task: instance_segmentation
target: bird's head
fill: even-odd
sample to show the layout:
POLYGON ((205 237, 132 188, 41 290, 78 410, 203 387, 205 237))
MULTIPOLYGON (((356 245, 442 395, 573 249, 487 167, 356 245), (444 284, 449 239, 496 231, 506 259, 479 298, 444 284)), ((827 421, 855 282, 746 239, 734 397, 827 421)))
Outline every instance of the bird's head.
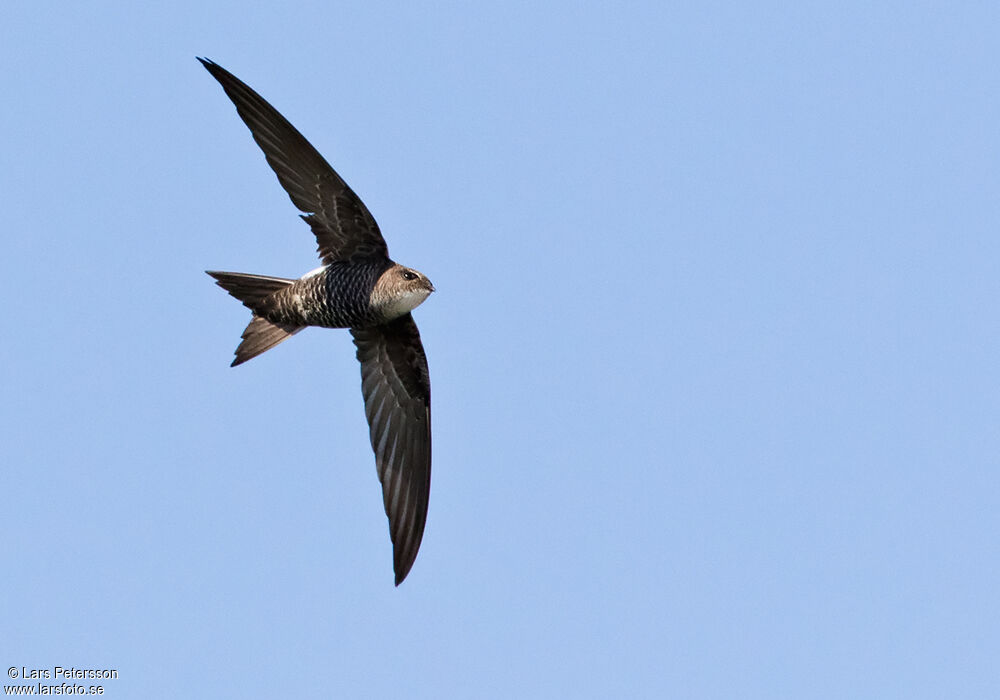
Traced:
POLYGON ((371 304, 380 308, 387 321, 399 317, 420 305, 435 289, 429 279, 418 271, 401 265, 395 264, 384 272, 377 281, 371 295, 371 304))

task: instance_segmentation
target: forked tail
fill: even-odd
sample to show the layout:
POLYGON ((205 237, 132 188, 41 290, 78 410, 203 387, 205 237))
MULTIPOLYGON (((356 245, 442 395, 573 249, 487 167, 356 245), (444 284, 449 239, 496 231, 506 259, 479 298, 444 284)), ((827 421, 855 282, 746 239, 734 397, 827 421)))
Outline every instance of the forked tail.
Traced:
POLYGON ((256 314, 257 310, 271 294, 295 282, 297 280, 241 273, 206 271, 215 279, 216 283, 254 312, 254 316, 242 334, 242 341, 235 351, 236 356, 231 366, 239 365, 275 346, 305 327, 285 324, 274 323, 256 314))

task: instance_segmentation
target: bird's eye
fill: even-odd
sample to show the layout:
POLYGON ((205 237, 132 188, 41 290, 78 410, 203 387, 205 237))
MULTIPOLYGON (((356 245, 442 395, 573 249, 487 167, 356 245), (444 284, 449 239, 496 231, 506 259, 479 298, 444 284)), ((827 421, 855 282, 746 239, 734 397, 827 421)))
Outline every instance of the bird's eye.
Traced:
POLYGON ((417 275, 409 270, 405 270, 402 272, 402 276, 405 280, 410 281, 417 279, 417 275))

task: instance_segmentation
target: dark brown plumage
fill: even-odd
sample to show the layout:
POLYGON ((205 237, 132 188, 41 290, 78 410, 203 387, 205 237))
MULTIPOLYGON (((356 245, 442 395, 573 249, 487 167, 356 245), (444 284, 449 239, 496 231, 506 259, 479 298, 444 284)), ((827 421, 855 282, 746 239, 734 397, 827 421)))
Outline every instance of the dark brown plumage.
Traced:
POLYGON ((230 97, 281 184, 316 236, 323 267, 296 280, 241 273, 209 271, 218 284, 254 312, 233 360, 234 367, 275 346, 308 325, 351 329, 361 366, 363 396, 393 547, 396 586, 404 580, 413 564, 421 542, 427 513, 431 472, 430 385, 426 359, 417 328, 410 312, 435 290, 423 274, 392 262, 377 224, 364 204, 303 136, 266 101, 232 74, 209 60, 199 59, 230 97))

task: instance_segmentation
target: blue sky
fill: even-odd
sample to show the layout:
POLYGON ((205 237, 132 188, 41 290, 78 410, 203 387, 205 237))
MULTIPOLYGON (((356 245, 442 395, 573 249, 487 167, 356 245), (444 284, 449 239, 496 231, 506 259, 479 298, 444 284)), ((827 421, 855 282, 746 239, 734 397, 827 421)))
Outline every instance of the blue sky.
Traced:
POLYGON ((993 3, 189 3, 170 4, 14 2, 0 8, 0 232, 4 330, 0 344, 0 532, 4 538, 0 662, 13 667, 117 668, 106 697, 851 698, 991 697, 1000 681, 999 421, 1000 161, 1000 12, 993 3), (347 332, 311 329, 242 367, 227 367, 248 315, 202 272, 217 268, 295 277, 317 266, 314 241, 220 88, 194 56, 213 58, 255 88, 302 131, 370 206, 397 260, 427 273, 439 290, 415 313, 429 358, 434 400, 434 466, 430 513, 421 552, 407 581, 393 588, 390 544, 362 408, 359 371, 347 332))

